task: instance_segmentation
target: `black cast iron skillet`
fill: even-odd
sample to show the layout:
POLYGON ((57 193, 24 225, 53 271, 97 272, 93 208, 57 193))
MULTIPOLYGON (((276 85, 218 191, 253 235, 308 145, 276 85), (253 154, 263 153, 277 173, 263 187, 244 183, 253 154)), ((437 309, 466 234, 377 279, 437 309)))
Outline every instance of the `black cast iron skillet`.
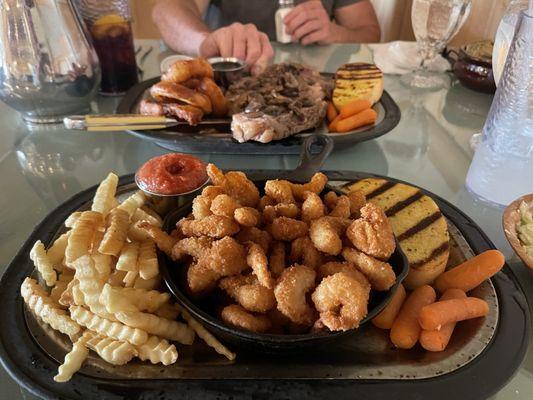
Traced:
MULTIPOLYGON (((217 308, 216 303, 221 299, 216 295, 199 300, 189 298, 186 289, 186 268, 159 252, 160 271, 167 286, 179 303, 211 332, 228 343, 254 351, 273 353, 285 353, 289 351, 299 351, 312 346, 318 346, 330 341, 344 339, 354 334, 354 330, 343 332, 324 332, 304 334, 267 334, 257 333, 241 330, 227 325, 215 316, 217 308)), ((295 170, 279 175, 279 178, 285 179, 295 182, 307 182, 315 172, 317 172, 333 148, 333 142, 329 137, 322 135, 312 135, 304 141, 299 163, 295 170), (312 145, 317 142, 323 147, 317 155, 312 155, 310 151, 312 145)), ((381 311, 389 302, 400 284, 407 275, 409 268, 407 259, 397 242, 396 249, 389 261, 397 277, 395 284, 387 292, 380 292, 372 291, 368 308, 368 315, 361 321, 361 325, 369 321, 381 311)), ((166 215, 163 228, 168 231, 172 230, 179 219, 190 214, 192 206, 191 202, 166 215)), ((339 194, 345 194, 341 191, 328 185, 323 191, 333 191, 339 194)), ((253 181, 261 191, 264 186, 265 181, 253 181)))

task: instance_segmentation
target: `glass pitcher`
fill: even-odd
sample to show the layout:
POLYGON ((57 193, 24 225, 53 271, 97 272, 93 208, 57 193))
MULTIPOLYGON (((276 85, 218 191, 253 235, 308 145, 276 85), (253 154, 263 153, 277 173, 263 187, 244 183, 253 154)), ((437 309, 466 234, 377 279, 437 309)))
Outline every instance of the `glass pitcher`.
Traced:
POLYGON ((0 5, 0 99, 21 113, 26 121, 37 123, 60 122, 65 115, 88 112, 99 85, 101 74, 98 59, 89 37, 70 0, 1 0, 0 5))

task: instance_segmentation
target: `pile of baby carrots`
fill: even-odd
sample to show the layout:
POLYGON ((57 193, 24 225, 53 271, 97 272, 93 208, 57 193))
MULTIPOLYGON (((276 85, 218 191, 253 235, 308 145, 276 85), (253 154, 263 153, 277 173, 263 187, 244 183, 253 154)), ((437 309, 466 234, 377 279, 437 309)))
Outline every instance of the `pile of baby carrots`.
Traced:
POLYGON ((484 300, 474 297, 469 297, 467 293, 498 272, 503 266, 505 262, 503 254, 497 250, 488 250, 465 262, 441 274, 435 281, 433 286, 425 285, 417 288, 408 295, 404 287, 401 284, 392 299, 385 309, 371 321, 378 328, 390 330, 390 339, 397 348, 408 349, 414 347, 418 341, 424 349, 430 351, 443 351, 448 344, 457 322, 485 316, 489 310, 488 304, 484 300), (436 302, 437 292, 441 294, 440 299, 436 302))
POLYGON ((377 115, 376 111, 371 108, 372 105, 370 101, 365 99, 356 99, 343 106, 338 111, 332 102, 328 103, 327 116, 329 123, 329 132, 335 132, 342 133, 354 130, 361 127, 376 123, 377 115))

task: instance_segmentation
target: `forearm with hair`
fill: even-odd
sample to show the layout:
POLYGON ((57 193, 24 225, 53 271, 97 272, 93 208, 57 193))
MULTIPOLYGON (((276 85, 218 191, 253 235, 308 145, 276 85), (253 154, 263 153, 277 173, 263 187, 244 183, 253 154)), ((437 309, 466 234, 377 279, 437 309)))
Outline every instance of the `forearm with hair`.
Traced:
POLYGON ((369 26, 363 26, 356 28, 348 28, 340 25, 335 22, 332 22, 331 31, 331 42, 336 43, 368 43, 379 42, 380 36, 380 28, 373 25, 369 26))
POLYGON ((154 7, 152 15, 153 20, 161 33, 162 37, 169 47, 177 52, 193 56, 198 56, 200 46, 210 31, 207 26, 203 23, 201 13, 194 0, 159 0, 154 7))

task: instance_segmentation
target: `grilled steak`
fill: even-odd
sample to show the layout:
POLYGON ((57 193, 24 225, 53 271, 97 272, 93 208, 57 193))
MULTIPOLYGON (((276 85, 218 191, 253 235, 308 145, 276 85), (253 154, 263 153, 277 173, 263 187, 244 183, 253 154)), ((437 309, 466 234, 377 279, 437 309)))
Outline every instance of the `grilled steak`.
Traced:
POLYGON ((246 77, 236 82, 230 86, 226 94, 232 119, 231 126, 234 138, 240 142, 252 140, 265 143, 275 140, 279 140, 299 132, 318 126, 325 116, 327 105, 326 99, 331 92, 333 84, 331 80, 321 76, 318 72, 300 65, 287 63, 273 65, 267 68, 265 72, 255 77, 246 77))

